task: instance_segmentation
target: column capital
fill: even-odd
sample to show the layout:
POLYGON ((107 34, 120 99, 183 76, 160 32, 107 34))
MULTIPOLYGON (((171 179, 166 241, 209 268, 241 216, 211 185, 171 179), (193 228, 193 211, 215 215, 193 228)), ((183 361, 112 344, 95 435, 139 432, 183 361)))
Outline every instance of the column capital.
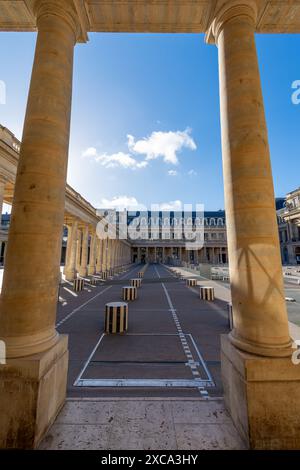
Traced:
POLYGON ((33 7, 33 12, 36 18, 38 30, 40 21, 44 16, 50 16, 48 15, 56 16, 64 20, 71 28, 74 33, 75 37, 75 42, 87 42, 88 38, 87 33, 88 25, 86 19, 82 17, 82 12, 78 10, 78 2, 74 0, 64 0, 63 2, 59 0, 34 0, 33 7))
POLYGON ((231 0, 224 3, 215 13, 208 29, 205 36, 205 42, 209 44, 217 44, 219 34, 226 23, 231 20, 242 17, 247 19, 255 25, 257 18, 257 5, 255 0, 231 0))

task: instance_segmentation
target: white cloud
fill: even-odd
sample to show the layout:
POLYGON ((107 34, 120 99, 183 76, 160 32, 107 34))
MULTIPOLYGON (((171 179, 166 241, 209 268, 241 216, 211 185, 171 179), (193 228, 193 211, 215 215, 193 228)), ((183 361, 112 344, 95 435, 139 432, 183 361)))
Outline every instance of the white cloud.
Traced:
POLYGON ((111 199, 106 198, 102 198, 95 206, 101 209, 112 209, 123 210, 125 209, 135 211, 135 210, 144 211, 152 209, 158 211, 179 211, 183 209, 183 205, 182 201, 178 200, 170 201, 169 202, 155 203, 151 204, 147 207, 145 204, 141 203, 133 196, 122 195, 120 196, 115 196, 111 199))
POLYGON ((187 129, 184 131, 170 132, 153 132, 149 137, 136 141, 132 135, 127 135, 129 150, 137 154, 146 155, 146 160, 156 159, 162 157, 164 161, 175 165, 178 164, 178 160, 177 153, 181 151, 183 148, 187 148, 191 150, 196 150, 196 144, 190 135, 191 129, 187 129))
POLYGON ((113 209, 122 210, 126 209, 131 210, 146 210, 146 206, 138 202, 136 198, 131 196, 123 195, 121 196, 115 196, 111 199, 102 198, 100 202, 96 205, 97 207, 105 209, 113 209))
POLYGON ((82 154, 83 157, 97 157, 97 152, 96 148, 92 147, 90 147, 86 149, 82 154))
POLYGON ((177 176, 178 174, 179 173, 175 170, 169 170, 168 173, 169 176, 177 176))
MULTIPOLYGON (((194 151, 197 147, 193 139, 190 135, 191 131, 189 128, 184 131, 154 132, 148 137, 136 141, 134 136, 127 134, 127 144, 129 152, 117 152, 112 154, 104 153, 99 154, 95 147, 88 147, 82 154, 83 157, 91 158, 106 168, 111 168, 120 167, 128 169, 139 169, 147 167, 150 160, 156 159, 161 157, 164 162, 176 165, 179 163, 177 155, 184 147, 194 151), (136 155, 143 155, 143 160, 137 160, 136 155)), ((177 176, 177 172, 171 170, 167 173, 171 176, 177 176)))
POLYGON ((159 208, 158 210, 165 211, 178 211, 182 210, 183 206, 182 202, 180 200, 176 200, 174 201, 166 202, 158 204, 159 208))
POLYGON ((188 175, 191 176, 197 176, 197 172, 193 169, 192 169, 188 171, 188 175))
POLYGON ((132 169, 145 168, 149 163, 145 161, 139 161, 135 159, 129 154, 121 152, 116 153, 112 154, 103 153, 98 155, 96 148, 90 147, 83 153, 83 157, 92 157, 95 161, 99 163, 103 166, 107 168, 113 168, 117 167, 128 168, 132 169))

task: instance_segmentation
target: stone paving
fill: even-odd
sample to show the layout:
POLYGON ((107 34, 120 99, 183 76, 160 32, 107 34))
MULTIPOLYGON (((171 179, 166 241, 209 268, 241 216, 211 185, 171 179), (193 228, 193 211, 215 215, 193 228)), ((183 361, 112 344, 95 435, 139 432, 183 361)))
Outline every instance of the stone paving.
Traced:
POLYGON ((87 400, 69 399, 66 403, 58 418, 40 445, 39 449, 56 450, 68 450, 72 449, 89 450, 202 450, 233 450, 245 448, 238 435, 224 407, 222 399, 151 399, 91 399, 87 400))

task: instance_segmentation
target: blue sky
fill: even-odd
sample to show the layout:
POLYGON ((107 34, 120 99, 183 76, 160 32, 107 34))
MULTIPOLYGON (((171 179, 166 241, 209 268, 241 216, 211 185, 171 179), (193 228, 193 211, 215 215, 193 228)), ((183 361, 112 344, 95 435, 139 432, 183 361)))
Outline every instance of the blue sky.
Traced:
MULTIPOLYGON (((224 207, 221 156, 217 48, 205 44, 203 35, 90 34, 90 43, 83 45, 77 45, 75 51, 73 98, 68 182, 94 205, 103 206, 127 203, 136 206, 158 203, 165 207, 178 207, 179 201, 192 204, 204 203, 207 210, 217 210, 224 207)), ((262 35, 256 37, 268 126, 276 196, 282 196, 299 186, 299 139, 300 107, 291 103, 292 83, 300 78, 300 35, 262 35)), ((0 105, 0 122, 21 138, 25 110, 36 37, 34 33, 0 33, 0 48, 1 58, 0 79, 6 83, 6 105, 0 105)))

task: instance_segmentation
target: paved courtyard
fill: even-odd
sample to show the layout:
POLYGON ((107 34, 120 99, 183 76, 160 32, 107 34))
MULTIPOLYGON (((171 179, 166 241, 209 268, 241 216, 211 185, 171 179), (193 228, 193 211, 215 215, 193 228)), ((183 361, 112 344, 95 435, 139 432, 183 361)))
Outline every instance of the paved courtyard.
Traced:
POLYGON ((220 334, 228 332, 227 303, 222 297, 223 286, 217 287, 217 298, 214 303, 200 301, 198 288, 187 288, 184 280, 179 280, 163 266, 153 264, 147 268, 142 285, 138 292, 138 300, 129 303, 129 329, 126 335, 103 335, 105 303, 121 300, 122 286, 129 284, 128 279, 137 276, 138 266, 98 287, 91 286, 76 296, 67 284, 61 286, 57 323, 58 332, 69 334, 70 361, 68 383, 68 397, 90 396, 141 396, 187 396, 191 397, 206 396, 222 396, 222 388, 220 374, 220 334))

